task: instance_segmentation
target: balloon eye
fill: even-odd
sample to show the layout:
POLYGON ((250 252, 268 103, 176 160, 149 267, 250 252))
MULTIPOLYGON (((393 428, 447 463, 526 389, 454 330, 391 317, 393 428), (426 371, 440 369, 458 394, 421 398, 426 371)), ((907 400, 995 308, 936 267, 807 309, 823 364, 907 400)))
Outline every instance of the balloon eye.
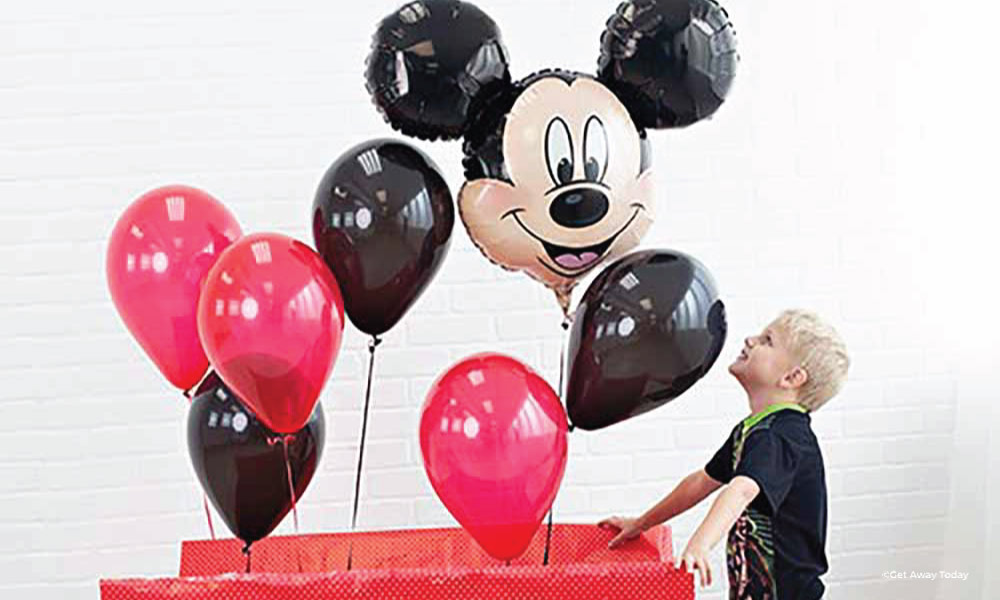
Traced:
POLYGON ((606 171, 608 160, 607 137, 603 124, 597 116, 591 116, 586 123, 584 135, 584 153, 585 163, 584 167, 586 179, 593 182, 602 180, 606 171))
POLYGON ((561 118, 556 117, 550 121, 546 131, 546 159, 550 177, 556 186, 564 185, 572 181, 574 169, 572 142, 568 126, 561 118))
POLYGON ((568 158, 562 158, 559 162, 556 172, 559 182, 566 183, 572 179, 573 169, 573 164, 568 158))

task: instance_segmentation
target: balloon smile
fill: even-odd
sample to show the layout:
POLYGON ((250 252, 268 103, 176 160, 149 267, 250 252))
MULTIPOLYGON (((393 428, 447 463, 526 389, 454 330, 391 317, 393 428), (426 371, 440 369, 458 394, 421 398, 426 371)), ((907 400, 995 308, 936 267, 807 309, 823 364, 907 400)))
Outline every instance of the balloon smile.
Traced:
POLYGON ((525 209, 514 209, 504 214, 501 219, 512 216, 517 223, 527 234, 541 243, 551 261, 566 271, 555 268, 538 256, 538 261, 545 267, 556 274, 566 277, 576 277, 597 264, 620 235, 626 231, 637 217, 640 210, 646 209, 641 203, 633 203, 634 212, 628 221, 613 235, 601 242, 589 246, 577 247, 562 246, 546 240, 534 233, 522 222, 517 215, 525 209))
POLYGON ((598 244, 577 248, 562 246, 544 241, 542 243, 550 259, 558 265, 569 270, 577 270, 587 268, 597 261, 604 254, 615 238, 614 237, 598 244))

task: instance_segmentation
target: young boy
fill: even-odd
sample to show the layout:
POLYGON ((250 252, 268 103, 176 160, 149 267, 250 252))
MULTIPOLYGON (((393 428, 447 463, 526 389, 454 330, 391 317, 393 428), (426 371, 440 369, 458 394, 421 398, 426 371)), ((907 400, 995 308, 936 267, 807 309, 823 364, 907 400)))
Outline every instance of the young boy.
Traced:
POLYGON ((608 546, 615 547, 639 535, 642 531, 679 515, 724 486, 707 515, 693 535, 677 563, 698 571, 702 587, 712 583, 708 552, 728 532, 726 551, 731 600, 815 600, 822 597, 825 589, 819 577, 826 572, 825 539, 827 525, 826 492, 823 459, 810 425, 810 415, 837 394, 846 377, 849 361, 845 346, 837 332, 807 311, 786 310, 760 334, 746 339, 742 351, 728 370, 746 390, 751 413, 733 431, 705 468, 688 475, 671 493, 637 519, 611 517, 598 525, 620 531, 608 546))

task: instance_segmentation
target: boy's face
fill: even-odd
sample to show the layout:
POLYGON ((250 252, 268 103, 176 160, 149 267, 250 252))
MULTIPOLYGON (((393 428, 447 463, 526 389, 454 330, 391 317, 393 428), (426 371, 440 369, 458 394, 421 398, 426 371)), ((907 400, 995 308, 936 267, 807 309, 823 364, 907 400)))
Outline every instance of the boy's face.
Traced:
POLYGON ((743 350, 729 367, 729 371, 748 391, 775 388, 786 388, 795 387, 786 377, 796 369, 798 362, 789 348, 785 332, 775 323, 771 323, 759 334, 745 338, 743 350))

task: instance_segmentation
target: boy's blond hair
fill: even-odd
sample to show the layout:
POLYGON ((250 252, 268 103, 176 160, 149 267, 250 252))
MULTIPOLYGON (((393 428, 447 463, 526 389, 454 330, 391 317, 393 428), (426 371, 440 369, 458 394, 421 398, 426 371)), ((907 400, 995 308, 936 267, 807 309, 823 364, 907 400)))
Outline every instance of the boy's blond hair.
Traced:
POLYGON ((814 312, 795 309, 782 312, 774 322, 789 337, 789 347, 808 375, 808 380, 799 391, 799 404, 811 412, 817 410, 837 394, 845 381, 850 363, 845 343, 834 328, 820 319, 814 312))

